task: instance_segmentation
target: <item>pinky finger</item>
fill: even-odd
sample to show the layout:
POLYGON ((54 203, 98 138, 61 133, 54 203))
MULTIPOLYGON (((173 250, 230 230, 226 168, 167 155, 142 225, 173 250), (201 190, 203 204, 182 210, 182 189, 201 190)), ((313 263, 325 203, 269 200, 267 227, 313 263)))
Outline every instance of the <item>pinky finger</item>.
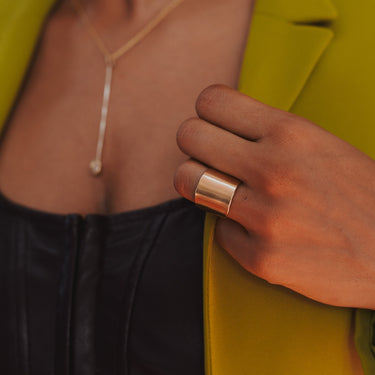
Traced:
POLYGON ((254 261, 253 256, 255 253, 251 251, 251 243, 253 243, 251 238, 251 234, 240 224, 235 221, 228 218, 222 219, 218 218, 216 222, 215 233, 215 238, 219 245, 224 249, 239 263, 245 268, 248 269, 248 266, 254 261))
POLYGON ((272 255, 272 252, 260 245, 259 241, 253 233, 247 231, 243 226, 232 220, 228 219, 218 219, 216 223, 215 234, 215 238, 219 245, 224 249, 246 270, 260 278, 261 278, 273 284, 279 284, 280 263, 277 263, 277 258, 272 255))

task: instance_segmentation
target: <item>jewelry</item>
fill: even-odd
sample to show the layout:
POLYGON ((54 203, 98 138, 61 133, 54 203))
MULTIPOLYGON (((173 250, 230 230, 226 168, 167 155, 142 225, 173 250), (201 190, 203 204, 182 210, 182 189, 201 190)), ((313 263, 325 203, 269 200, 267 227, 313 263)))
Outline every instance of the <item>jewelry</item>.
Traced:
POLYGON ((229 213, 230 207, 236 190, 241 181, 233 177, 213 169, 209 168, 201 175, 194 194, 194 200, 197 205, 202 207, 223 217, 227 217, 229 213))
POLYGON ((87 29, 98 49, 104 57, 105 67, 105 80, 99 128, 99 132, 95 159, 89 163, 89 169, 94 176, 98 176, 102 170, 102 153, 107 122, 109 101, 111 92, 113 69, 117 60, 140 42, 175 8, 184 0, 174 0, 161 10, 148 24, 129 40, 114 52, 110 52, 94 27, 91 23, 89 18, 82 5, 78 0, 71 0, 71 2, 87 29))

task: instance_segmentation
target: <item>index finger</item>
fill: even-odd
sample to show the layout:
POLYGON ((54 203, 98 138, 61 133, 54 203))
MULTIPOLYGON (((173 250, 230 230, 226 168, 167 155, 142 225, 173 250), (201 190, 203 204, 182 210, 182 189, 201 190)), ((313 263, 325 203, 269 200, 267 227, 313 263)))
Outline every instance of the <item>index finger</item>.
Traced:
POLYGON ((201 92, 196 102, 196 110, 199 117, 209 122, 219 126, 250 141, 257 141, 271 133, 279 124, 282 119, 291 116, 288 112, 283 111, 267 105, 225 85, 216 84, 208 87, 201 92))

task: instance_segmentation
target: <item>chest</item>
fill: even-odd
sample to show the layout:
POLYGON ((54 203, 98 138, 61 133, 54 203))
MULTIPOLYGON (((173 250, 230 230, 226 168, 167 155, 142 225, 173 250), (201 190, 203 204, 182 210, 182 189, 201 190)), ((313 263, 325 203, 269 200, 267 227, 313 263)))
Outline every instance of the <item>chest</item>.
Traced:
MULTIPOLYGON (((185 118, 195 115, 194 103, 201 90, 212 83, 223 83, 236 87, 250 22, 251 2, 242 0, 229 3, 197 3, 193 1, 181 5, 143 41, 118 60, 113 73, 112 88, 103 154, 103 173, 97 178, 91 177, 87 166, 94 157, 97 143, 105 69, 103 59, 84 27, 69 15, 54 16, 47 24, 24 87, 6 128, 0 150, 0 189, 9 197, 18 202, 45 210, 64 213, 71 212, 118 212, 153 205, 178 196, 173 187, 173 177, 176 167, 188 157, 180 152, 175 141, 176 129, 185 118)), ((132 35, 137 28, 131 25, 119 25, 102 36, 113 51, 132 35)))

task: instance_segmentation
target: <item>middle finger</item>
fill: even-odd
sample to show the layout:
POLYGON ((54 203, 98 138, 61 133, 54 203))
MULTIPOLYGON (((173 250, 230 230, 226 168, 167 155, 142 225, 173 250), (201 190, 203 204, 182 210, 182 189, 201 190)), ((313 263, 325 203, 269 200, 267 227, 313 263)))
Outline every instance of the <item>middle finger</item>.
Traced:
POLYGON ((247 182, 251 174, 253 183, 258 164, 260 148, 259 144, 244 139, 226 130, 198 118, 192 118, 185 121, 178 130, 177 135, 177 144, 183 152, 192 157, 213 168, 233 176, 243 181, 247 182))

